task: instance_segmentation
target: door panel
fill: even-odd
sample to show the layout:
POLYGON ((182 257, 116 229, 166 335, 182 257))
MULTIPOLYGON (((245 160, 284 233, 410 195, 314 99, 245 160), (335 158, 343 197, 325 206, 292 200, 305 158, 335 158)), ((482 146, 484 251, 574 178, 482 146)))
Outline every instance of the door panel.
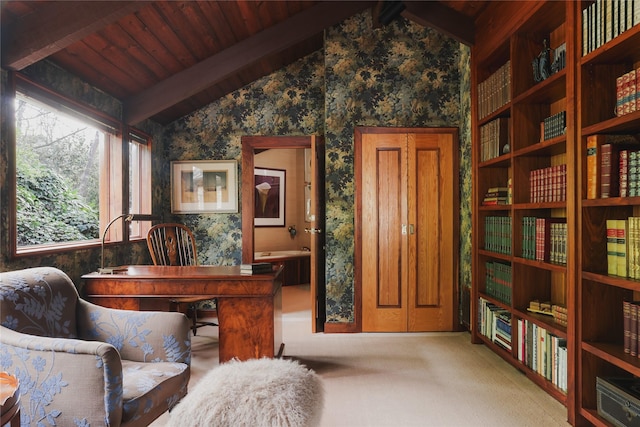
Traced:
POLYGON ((363 287, 362 301, 363 305, 363 331, 406 331, 406 279, 403 269, 399 267, 404 264, 403 254, 406 254, 406 236, 402 236, 402 224, 406 224, 406 196, 406 179, 401 172, 406 166, 406 135, 363 135, 363 182, 367 183, 363 190, 363 222, 363 243, 362 280, 369 285, 363 287))
POLYGON ((361 235, 360 249, 361 257, 362 331, 448 331, 454 329, 454 306, 456 239, 454 214, 455 210, 454 140, 453 133, 440 134, 435 131, 423 133, 406 132, 390 133, 376 132, 362 134, 359 150, 361 154, 361 181, 358 186, 361 192, 361 235))
POLYGON ((415 165, 415 170, 409 171, 412 188, 408 191, 416 196, 410 198, 410 214, 412 218, 409 223, 415 224, 415 234, 411 235, 409 281, 408 331, 446 331, 453 330, 454 306, 453 302, 455 275, 453 260, 457 255, 454 250, 455 244, 453 199, 455 192, 453 174, 453 136, 449 134, 413 134, 408 137, 415 149, 409 151, 411 156, 415 156, 415 160, 410 163, 415 165))
POLYGON ((325 213, 324 208, 325 204, 324 191, 324 158, 325 152, 324 141, 322 137, 311 136, 311 145, 311 214, 310 230, 317 231, 311 233, 311 281, 310 285, 312 320, 312 332, 322 332, 324 328, 324 322, 326 317, 325 294, 325 249, 324 242, 325 228, 324 223, 325 213))

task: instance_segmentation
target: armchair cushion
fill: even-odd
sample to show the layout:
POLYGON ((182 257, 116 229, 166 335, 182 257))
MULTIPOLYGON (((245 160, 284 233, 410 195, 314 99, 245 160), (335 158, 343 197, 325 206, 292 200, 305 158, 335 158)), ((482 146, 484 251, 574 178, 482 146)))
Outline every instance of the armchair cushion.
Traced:
POLYGON ((178 402, 186 394, 190 371, 190 340, 188 319, 181 313, 139 312, 104 308, 80 299, 75 287, 66 274, 54 268, 44 267, 0 274, 0 370, 8 371, 20 380, 21 425, 110 425, 147 425, 178 402))

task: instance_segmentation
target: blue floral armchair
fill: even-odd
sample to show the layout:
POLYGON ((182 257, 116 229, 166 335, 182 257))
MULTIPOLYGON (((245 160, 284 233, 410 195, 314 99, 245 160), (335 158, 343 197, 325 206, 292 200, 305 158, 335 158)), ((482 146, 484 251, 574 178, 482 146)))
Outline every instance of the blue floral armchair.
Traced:
POLYGON ((73 283, 65 273, 51 266, 0 273, 0 371, 6 371, 20 380, 21 425, 40 426, 146 426, 177 403, 186 394, 190 373, 190 340, 188 319, 181 313, 143 312, 109 309, 81 300, 73 283))

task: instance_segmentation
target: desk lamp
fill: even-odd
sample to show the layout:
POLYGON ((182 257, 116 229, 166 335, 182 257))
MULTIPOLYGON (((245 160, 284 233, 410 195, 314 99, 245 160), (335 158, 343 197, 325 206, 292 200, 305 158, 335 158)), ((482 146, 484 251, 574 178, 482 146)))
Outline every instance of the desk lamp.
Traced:
POLYGON ((109 229, 113 223, 122 218, 124 218, 125 223, 133 221, 151 221, 160 219, 159 215, 145 214, 121 214, 109 222, 104 231, 102 236, 101 243, 101 268, 97 271, 101 274, 113 274, 115 269, 114 267, 104 267, 104 248, 106 235, 109 229))

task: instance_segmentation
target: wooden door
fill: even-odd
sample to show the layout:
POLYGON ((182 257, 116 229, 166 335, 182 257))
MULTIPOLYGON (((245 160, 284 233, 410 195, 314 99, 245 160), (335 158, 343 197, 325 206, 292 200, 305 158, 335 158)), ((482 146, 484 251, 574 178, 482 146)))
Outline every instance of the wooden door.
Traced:
POLYGON ((325 255, 324 220, 325 216, 324 207, 324 153, 324 141, 322 137, 311 136, 311 208, 311 218, 310 227, 304 231, 311 233, 311 278, 310 283, 312 326, 312 332, 323 332, 326 315, 325 298, 325 255))
MULTIPOLYGON (((314 332, 322 332, 326 321, 325 296, 325 272, 324 223, 324 142, 322 137, 310 136, 243 136, 241 140, 242 146, 242 188, 253 188, 254 182, 254 155, 256 150, 296 148, 302 149, 309 148, 316 154, 311 156, 312 164, 312 178, 312 210, 315 214, 315 222, 311 223, 310 228, 316 228, 323 231, 314 235, 311 242, 311 275, 310 279, 312 316, 312 328, 314 332)), ((242 263, 250 263, 254 261, 254 216, 255 196, 253 191, 242 191, 242 263)))
POLYGON ((360 140, 360 179, 358 185, 360 205, 359 261, 360 269, 359 274, 362 308, 362 331, 449 331, 455 329, 456 306, 454 297, 457 286, 457 182, 455 168, 455 133, 450 130, 429 129, 425 130, 364 128, 360 140))

